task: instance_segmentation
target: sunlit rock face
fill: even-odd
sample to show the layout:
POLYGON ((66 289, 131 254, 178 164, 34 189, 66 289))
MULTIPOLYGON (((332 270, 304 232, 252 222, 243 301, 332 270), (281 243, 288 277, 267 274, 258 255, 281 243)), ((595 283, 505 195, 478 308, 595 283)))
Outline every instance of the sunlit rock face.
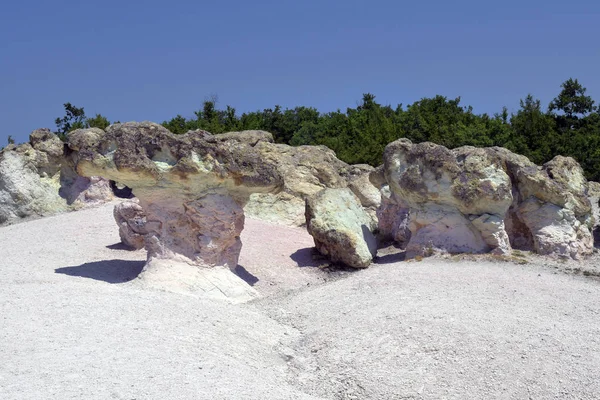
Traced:
POLYGON ((135 198, 134 199, 126 200, 116 205, 113 210, 113 215, 119 229, 119 235, 123 244, 128 248, 138 250, 144 248, 144 235, 148 233, 146 230, 146 224, 147 220, 146 215, 139 203, 139 199, 135 198))
MULTIPOLYGON (((272 193, 281 190, 282 180, 273 164, 262 160, 255 147, 261 136, 254 132, 219 137, 203 131, 195 131, 182 135, 174 135, 160 125, 148 122, 111 125, 106 131, 95 129, 79 130, 69 134, 68 143, 70 149, 75 152, 77 172, 83 176, 101 176, 128 186, 139 200, 139 206, 145 215, 145 221, 136 228, 143 237, 148 259, 143 276, 162 281, 205 279, 205 275, 198 276, 198 271, 187 271, 196 277, 182 275, 180 264, 176 277, 164 277, 159 270, 168 271, 164 260, 199 268, 222 267, 228 270, 236 268, 241 246, 240 236, 244 223, 243 207, 252 193, 272 193)), ((212 291, 200 283, 191 290, 212 291)), ((249 288, 243 296, 252 295, 249 288)))
MULTIPOLYGON (((367 165, 350 165, 338 159, 332 150, 324 146, 294 146, 272 143, 272 140, 262 140, 254 147, 260 154, 262 159, 275 165, 283 180, 283 190, 276 194, 253 194, 245 207, 246 214, 252 217, 276 223, 292 226, 301 226, 305 224, 305 200, 325 188, 342 188, 349 187, 358 197, 362 205, 375 222, 376 218, 376 209, 380 201, 379 191, 368 180, 368 174, 373 168, 367 165)), ((223 135, 214 135, 218 137, 223 135)))
POLYGON ((362 206, 358 197, 348 188, 334 189, 326 188, 306 199, 306 219, 307 229, 313 238, 317 249, 321 254, 327 256, 331 261, 344 264, 354 268, 365 268, 369 266, 376 254, 377 248, 377 241, 372 232, 376 225, 362 206))
POLYGON ((65 153, 64 143, 48 129, 36 129, 30 135, 29 142, 19 145, 9 145, 0 152, 0 223, 10 223, 22 218, 46 216, 65 211, 78 209, 112 200, 113 196, 107 181, 97 177, 87 178, 78 176, 69 166, 69 157, 65 153))
POLYGON ((527 159, 502 148, 477 148, 466 146, 451 150, 432 143, 413 144, 406 138, 388 144, 384 153, 384 166, 371 174, 371 181, 380 185, 388 183, 394 199, 408 207, 410 239, 407 245, 407 257, 430 254, 439 250, 454 253, 505 253, 514 248, 532 250, 542 254, 552 254, 566 257, 579 258, 592 252, 593 242, 590 231, 592 221, 590 203, 586 196, 587 184, 580 167, 573 159, 559 156, 540 168, 527 159))

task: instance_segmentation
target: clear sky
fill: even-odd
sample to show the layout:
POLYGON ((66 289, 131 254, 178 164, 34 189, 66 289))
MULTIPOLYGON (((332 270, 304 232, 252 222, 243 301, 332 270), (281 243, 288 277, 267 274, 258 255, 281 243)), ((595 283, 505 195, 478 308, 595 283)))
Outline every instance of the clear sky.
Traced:
POLYGON ((275 106, 313 106, 324 112, 354 107, 366 91, 375 94, 378 102, 395 106, 439 94, 453 98, 461 95, 463 105, 472 105, 477 113, 495 113, 505 106, 516 112, 520 99, 531 93, 547 105, 560 90, 560 84, 570 77, 579 79, 596 101, 600 101, 600 0, 440 1, 326 0, 134 1, 104 1, 23 0, 3 2, 0 13, 0 146, 5 145, 9 134, 22 143, 33 128, 46 127, 54 129, 54 118, 64 115, 63 103, 68 102, 84 108, 88 117, 100 112, 112 121, 150 120, 160 122, 179 114, 190 118, 206 98, 216 93, 219 107, 231 104, 239 113, 275 106))

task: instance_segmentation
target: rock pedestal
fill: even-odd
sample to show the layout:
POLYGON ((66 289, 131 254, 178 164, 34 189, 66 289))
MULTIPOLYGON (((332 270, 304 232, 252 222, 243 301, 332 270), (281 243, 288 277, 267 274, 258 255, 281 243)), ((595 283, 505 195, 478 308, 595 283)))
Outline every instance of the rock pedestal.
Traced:
POLYGON ((256 291, 229 271, 236 268, 241 246, 240 236, 244 223, 243 207, 252 193, 271 193, 281 190, 282 180, 273 164, 263 161, 254 147, 261 136, 254 132, 245 137, 243 132, 229 137, 221 137, 202 131, 195 131, 182 135, 174 135, 160 125, 148 122, 111 125, 105 132, 97 129, 78 130, 69 134, 68 145, 75 153, 77 173, 83 176, 101 176, 131 188, 140 205, 125 205, 114 212, 122 237, 138 248, 141 236, 148 254, 148 262, 139 278, 160 288, 179 291, 183 289, 201 294, 233 293, 231 300, 242 301, 256 296, 256 291), (237 287, 221 287, 216 282, 237 287))

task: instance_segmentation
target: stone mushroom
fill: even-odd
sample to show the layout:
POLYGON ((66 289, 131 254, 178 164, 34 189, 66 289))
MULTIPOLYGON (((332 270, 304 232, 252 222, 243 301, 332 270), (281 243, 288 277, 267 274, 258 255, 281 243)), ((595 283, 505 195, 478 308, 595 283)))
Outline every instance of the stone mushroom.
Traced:
POLYGON ((132 189, 146 217, 136 231, 142 234, 147 253, 147 262, 140 278, 151 285, 170 290, 201 293, 242 301, 257 296, 253 289, 231 272, 237 265, 241 247, 240 234, 244 225, 243 207, 251 193, 273 193, 281 190, 282 180, 273 164, 262 160, 250 141, 243 139, 243 133, 237 138, 219 139, 207 132, 195 131, 176 136, 160 125, 148 122, 136 123, 113 124, 104 131, 96 128, 78 130, 69 134, 68 145, 75 154, 77 173, 83 176, 100 176, 121 183, 132 189))

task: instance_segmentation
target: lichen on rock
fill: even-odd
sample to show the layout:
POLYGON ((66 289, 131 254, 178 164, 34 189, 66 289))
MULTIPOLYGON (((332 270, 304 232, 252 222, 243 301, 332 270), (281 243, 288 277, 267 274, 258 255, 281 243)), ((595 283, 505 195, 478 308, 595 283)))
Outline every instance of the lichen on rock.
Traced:
POLYGON ((313 237, 317 250, 334 262, 338 262, 354 268, 365 268, 369 266, 376 254, 377 248, 377 241, 372 232, 376 226, 362 207, 359 200, 349 188, 334 189, 328 188, 322 190, 306 199, 306 218, 307 230, 313 237))
POLYGON ((9 223, 22 218, 46 216, 61 212, 83 208, 90 205, 102 203, 111 200, 113 197, 107 181, 94 177, 90 179, 81 177, 69 168, 69 157, 66 153, 64 143, 48 129, 36 129, 30 135, 29 142, 19 145, 9 145, 0 152, 0 224, 9 223))
POLYGON ((269 194, 260 193, 252 194, 250 200, 245 207, 246 214, 253 217, 271 222, 292 226, 305 226, 305 199, 326 188, 340 188, 349 187, 359 198, 363 206, 375 222, 376 212, 380 198, 379 191, 368 180, 368 174, 373 168, 367 165, 350 165, 338 159, 332 150, 324 146, 293 146, 272 143, 272 140, 265 139, 257 142, 254 148, 261 156, 263 160, 274 164, 283 180, 283 187, 281 192, 276 194, 269 194))
POLYGON ((466 146, 451 150, 432 143, 415 144, 404 138, 388 144, 384 153, 384 166, 371 174, 371 181, 379 185, 388 184, 395 197, 409 208, 409 227, 411 235, 407 248, 407 257, 426 254, 436 250, 452 252, 485 253, 489 251, 504 253, 516 248, 578 259, 592 252, 594 244, 590 233, 591 207, 586 195, 587 184, 580 166, 571 158, 558 156, 540 168, 524 157, 499 147, 481 148, 466 146))
MULTIPOLYGON (((241 248, 240 234, 244 223, 243 207, 252 193, 272 193, 281 190, 282 180, 273 163, 263 159, 253 146, 266 135, 254 132, 220 137, 204 131, 193 131, 176 136, 160 125, 149 122, 113 124, 104 131, 97 129, 77 130, 68 135, 68 145, 75 152, 76 170, 82 176, 101 176, 128 186, 139 201, 139 206, 130 205, 114 212, 120 226, 143 236, 144 245, 148 253, 148 261, 141 276, 171 287, 180 287, 184 275, 191 279, 202 279, 208 275, 192 270, 219 267, 219 271, 235 269, 241 248), (125 211, 134 213, 141 222, 134 227, 122 225, 127 219, 125 211), (190 274, 181 274, 186 268, 191 270, 190 274), (171 276, 169 271, 179 271, 171 276)), ((251 299, 256 293, 237 277, 224 279, 227 284, 235 282, 245 288, 240 293, 251 299)), ((208 286, 197 282, 193 287, 200 291, 208 286)))

